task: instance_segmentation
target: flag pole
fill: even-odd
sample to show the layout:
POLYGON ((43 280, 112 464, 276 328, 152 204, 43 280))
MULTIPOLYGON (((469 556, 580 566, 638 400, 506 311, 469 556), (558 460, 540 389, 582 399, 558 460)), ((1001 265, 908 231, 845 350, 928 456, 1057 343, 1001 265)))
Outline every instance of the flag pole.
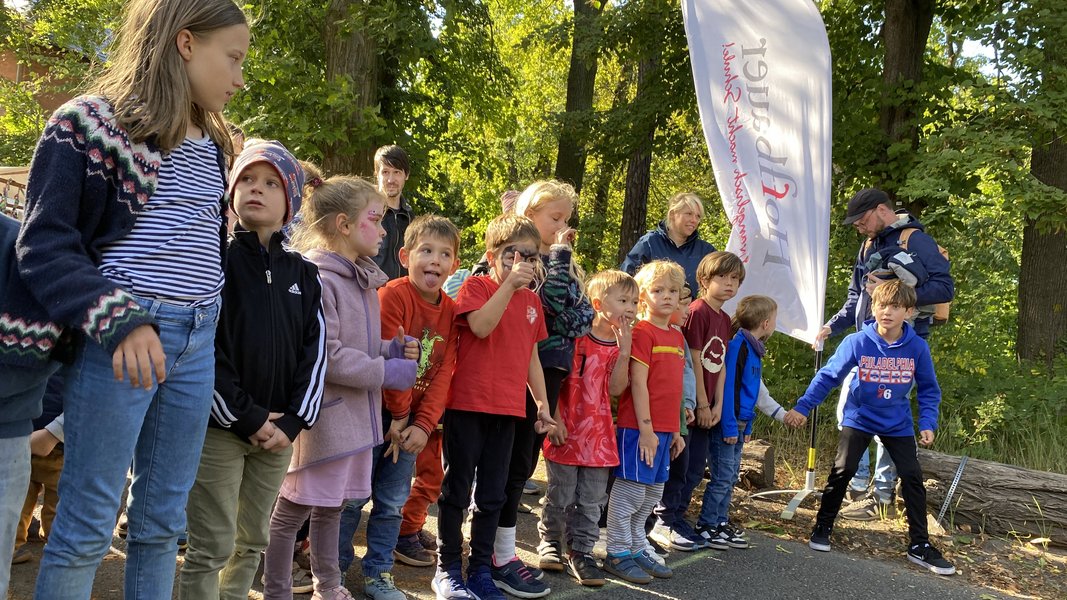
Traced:
MULTIPOLYGON (((783 520, 791 520, 800 504, 810 496, 819 495, 815 487, 816 476, 815 472, 816 458, 818 406, 814 406, 808 415, 809 429, 809 443, 807 455, 807 469, 805 475, 805 483, 802 489, 772 490, 756 493, 750 497, 755 498, 780 495, 794 494, 792 498, 780 515, 783 520)), ((815 355, 815 373, 821 368, 822 350, 816 350, 815 355)))

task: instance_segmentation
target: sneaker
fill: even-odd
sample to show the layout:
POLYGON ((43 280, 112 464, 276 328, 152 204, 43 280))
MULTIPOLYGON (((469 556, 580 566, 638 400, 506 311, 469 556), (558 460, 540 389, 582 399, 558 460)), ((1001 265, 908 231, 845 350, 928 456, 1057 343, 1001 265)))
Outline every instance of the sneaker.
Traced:
POLYGON ((908 559, 912 562, 923 567, 932 572, 939 575, 949 576, 955 574, 956 569, 953 565, 943 558, 942 554, 938 550, 928 543, 910 545, 907 555, 908 559))
POLYGON ((30 561, 33 556, 28 544, 23 544, 15 549, 11 561, 11 565, 25 563, 30 561))
POLYGON ((718 528, 718 534, 726 543, 729 548, 740 549, 745 549, 749 548, 749 542, 736 530, 728 523, 722 523, 718 528))
POLYGON ((523 490, 523 494, 532 495, 540 495, 542 492, 540 486, 531 479, 528 479, 524 484, 523 490))
POLYGON ((674 531, 683 538, 692 542, 695 550, 699 550, 708 548, 707 542, 703 536, 699 534, 689 522, 684 519, 675 524, 674 531))
POLYGON ((382 573, 378 578, 364 577, 364 595, 372 600, 406 600, 406 595, 396 587, 391 573, 382 573))
POLYGON ((514 596, 521 598, 540 598, 550 593, 552 590, 534 576, 523 562, 516 556, 505 565, 498 567, 494 565, 491 570, 492 579, 498 588, 514 596))
POLYGON ((125 511, 119 516, 118 521, 116 525, 116 534, 122 539, 126 539, 128 535, 128 519, 127 515, 125 511))
POLYGON ((707 548, 723 551, 728 550, 730 547, 725 536, 720 535, 719 528, 703 525, 697 525, 696 532, 705 540, 707 548))
POLYGON ((188 540, 187 533, 182 533, 177 539, 177 547, 179 551, 183 551, 187 549, 188 545, 188 540))
POLYGON ((451 569, 443 569, 439 566, 431 582, 431 587, 435 594, 437 600, 476 600, 464 583, 460 569, 460 564, 458 563, 451 569))
POLYGON ((849 503, 855 502, 863 499, 867 494, 867 489, 858 489, 849 487, 846 493, 845 497, 845 501, 849 503))
POLYGON ((437 539, 435 535, 428 532, 424 529, 421 529, 417 534, 419 543, 427 550, 433 552, 437 552, 437 539))
POLYGON ((589 554, 572 552, 568 562, 568 573, 576 579, 582 586, 595 587, 603 586, 606 582, 604 573, 599 567, 593 557, 589 554))
POLYGON ((645 548, 650 550, 651 553, 660 556, 665 556, 669 554, 670 548, 667 546, 661 544, 653 538, 646 536, 645 541, 645 548))
POLYGON ((652 582, 652 576, 639 566, 629 554, 621 556, 609 556, 604 562, 603 570, 627 582, 642 584, 646 584, 652 582))
POLYGON ((507 600, 495 582, 490 568, 484 566, 468 572, 467 587, 468 592, 476 600, 507 600))
POLYGON ((823 525, 816 524, 809 539, 809 547, 814 550, 824 552, 831 552, 830 540, 830 536, 832 532, 832 527, 823 525))
POLYGON ((292 589, 294 594, 302 594, 311 593, 314 589, 314 581, 311 572, 302 568, 294 561, 292 575, 292 589))
MULTIPOLYGON (((314 589, 314 585, 313 578, 310 572, 301 568, 295 561, 292 566, 292 592, 295 594, 304 594, 311 593, 314 589)), ((265 585, 265 575, 261 575, 260 583, 265 585)))
POLYGON ((311 597, 311 600, 355 600, 353 596, 349 590, 343 586, 339 586, 320 590, 315 590, 311 597))
POLYGON ((860 521, 870 521, 894 518, 898 516, 897 510, 892 502, 880 502, 873 494, 868 494, 862 501, 855 502, 844 510, 840 512, 840 516, 846 519, 860 521))
POLYGON ((645 553, 648 554, 648 557, 662 565, 668 564, 664 557, 668 555, 666 550, 662 550, 662 554, 660 554, 661 550, 657 550, 654 544, 649 543, 648 538, 645 538, 645 553))
POLYGON ((673 571, 668 567, 659 563, 650 557, 646 550, 633 555, 632 557, 635 563, 647 573, 656 578, 661 578, 665 579, 673 576, 673 571))
POLYGON ((661 521, 658 521, 648 536, 654 542, 662 547, 667 547, 672 550, 676 550, 684 552, 691 552, 696 549, 693 542, 681 535, 673 528, 669 527, 661 521))
POLYGON ((539 562, 538 567, 545 571, 562 572, 566 569, 563 561, 562 544, 558 541, 547 541, 543 540, 538 546, 539 562))
POLYGON ((398 537, 396 545, 393 551, 393 555, 396 560, 404 564, 417 567, 426 567, 435 564, 435 555, 429 551, 421 544, 417 534, 398 537))

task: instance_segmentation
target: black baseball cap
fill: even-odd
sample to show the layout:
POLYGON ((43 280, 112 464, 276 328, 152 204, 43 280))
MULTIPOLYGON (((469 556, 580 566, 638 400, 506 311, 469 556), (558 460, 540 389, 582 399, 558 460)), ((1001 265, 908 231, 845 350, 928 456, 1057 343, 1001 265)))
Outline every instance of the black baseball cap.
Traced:
POLYGON ((846 217, 843 222, 845 225, 849 225, 859 220, 869 211, 882 204, 891 204, 891 200, 885 192, 876 188, 866 188, 858 192, 852 197, 848 203, 846 217))

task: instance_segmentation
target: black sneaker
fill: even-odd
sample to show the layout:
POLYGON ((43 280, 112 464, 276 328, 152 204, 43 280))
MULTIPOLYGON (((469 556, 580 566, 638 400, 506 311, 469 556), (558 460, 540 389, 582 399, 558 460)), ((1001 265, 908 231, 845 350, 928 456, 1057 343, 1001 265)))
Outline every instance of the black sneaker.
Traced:
POLYGON ((938 550, 928 543, 916 544, 909 547, 907 554, 908 559, 912 562, 923 567, 932 572, 939 575, 949 576, 955 574, 956 569, 953 565, 943 558, 942 554, 938 550))
POLYGON ((425 567, 434 565, 436 560, 436 556, 425 548, 421 543, 417 534, 413 534, 408 536, 399 536, 393 551, 394 559, 400 562, 411 566, 420 567, 425 567))
POLYGON ((563 572, 566 568, 562 551, 562 546, 559 541, 551 540, 543 540, 538 546, 539 561, 538 566, 541 570, 546 571, 563 572))
POLYGON ((811 549, 823 552, 831 552, 830 540, 830 536, 832 532, 832 527, 823 525, 816 524, 809 539, 809 546, 811 549))
POLYGON ((595 587, 599 587, 605 585, 606 581, 604 572, 600 569, 595 560, 590 554, 572 552, 568 562, 568 573, 574 577, 582 586, 595 587))
POLYGON ((725 536, 720 535, 719 528, 705 525, 697 525, 696 532, 705 540, 707 548, 723 551, 728 550, 730 547, 726 540, 725 536))
POLYGON ((743 533, 735 528, 729 523, 723 523, 718 528, 719 534, 730 548, 739 549, 745 549, 749 548, 749 542, 743 537, 743 533))

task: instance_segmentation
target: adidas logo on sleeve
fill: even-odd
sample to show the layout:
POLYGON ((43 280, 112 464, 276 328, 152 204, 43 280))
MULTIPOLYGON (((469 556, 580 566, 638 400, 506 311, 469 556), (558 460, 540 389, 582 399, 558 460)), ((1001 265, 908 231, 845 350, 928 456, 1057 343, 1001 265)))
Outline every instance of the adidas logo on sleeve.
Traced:
POLYGON ((288 292, 292 294, 299 295, 303 294, 302 293, 297 283, 294 283, 293 285, 288 288, 288 292))

